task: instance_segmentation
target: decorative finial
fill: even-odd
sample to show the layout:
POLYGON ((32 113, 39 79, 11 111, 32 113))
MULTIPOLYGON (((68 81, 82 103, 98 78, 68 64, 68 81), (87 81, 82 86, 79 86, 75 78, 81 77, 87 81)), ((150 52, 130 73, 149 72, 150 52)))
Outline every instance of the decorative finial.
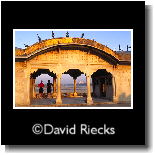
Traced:
POLYGON ((127 52, 129 48, 130 48, 132 47, 127 45, 127 52))
POLYGON ((53 39, 55 35, 53 31, 52 32, 52 37, 53 39))
POLYGON ((41 42, 41 39, 38 34, 37 34, 39 42, 41 42))
POLYGON ((66 37, 69 37, 69 32, 67 30, 66 37))
POLYGON ((30 47, 28 45, 24 44, 25 47, 30 47))
POLYGON ((121 51, 120 44, 119 45, 119 51, 121 51))
POLYGON ((84 36, 84 33, 82 33, 81 38, 85 37, 84 36))

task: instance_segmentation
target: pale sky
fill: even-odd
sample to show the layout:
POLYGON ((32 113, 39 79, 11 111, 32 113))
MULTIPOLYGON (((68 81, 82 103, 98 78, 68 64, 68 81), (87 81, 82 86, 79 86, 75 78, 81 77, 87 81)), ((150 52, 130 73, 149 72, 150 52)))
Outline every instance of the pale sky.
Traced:
MULTIPOLYGON (((131 46, 131 32, 129 31, 70 31, 68 30, 70 38, 71 37, 81 37, 81 34, 84 33, 84 38, 89 39, 96 39, 94 40, 104 45, 106 45, 113 50, 114 50, 118 51, 119 43, 121 47, 121 49, 126 51, 127 47, 127 45, 131 46)), ((25 48, 24 44, 31 45, 37 42, 38 42, 38 40, 37 33, 41 38, 43 40, 52 38, 52 30, 50 31, 15 31, 15 46, 19 48, 25 48)), ((58 31, 54 30, 55 38, 60 37, 65 37, 67 30, 65 31, 58 31)))
MULTIPOLYGON (((41 81, 42 80, 45 85, 48 81, 49 79, 52 84, 53 82, 53 78, 46 74, 43 74, 39 76, 36 78, 36 83, 40 83, 41 81)), ((67 74, 63 74, 61 79, 61 83, 64 84, 72 83, 73 85, 73 81, 74 82, 72 77, 71 76, 67 74)), ((77 81, 78 84, 81 80, 82 81, 86 83, 86 78, 84 74, 80 75, 82 76, 77 77, 76 81, 77 81)))

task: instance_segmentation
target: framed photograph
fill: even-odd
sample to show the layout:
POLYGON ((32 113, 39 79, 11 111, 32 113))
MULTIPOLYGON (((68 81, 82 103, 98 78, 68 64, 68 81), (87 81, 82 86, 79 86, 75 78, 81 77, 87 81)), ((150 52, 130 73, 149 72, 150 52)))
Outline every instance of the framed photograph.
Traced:
POLYGON ((13 50, 14 52, 14 87, 14 109, 39 108, 61 109, 65 108, 78 109, 102 109, 133 108, 132 91, 133 65, 133 29, 67 29, 69 30, 61 29, 50 30, 44 29, 36 30, 32 29, 24 30, 21 29, 17 30, 13 30, 14 42, 13 50), (35 42, 31 45, 26 45, 25 42, 35 42), (47 39, 43 39, 38 34, 47 39), (104 45, 98 42, 102 42, 106 44, 104 45))
POLYGON ((146 145, 145 136, 145 2, 63 2, 8 2, 6 1, 2 3, 2 50, 1 54, 2 66, 2 102, 1 106, 2 118, 2 145, 146 145), (60 5, 64 7, 60 10, 56 6, 60 5))

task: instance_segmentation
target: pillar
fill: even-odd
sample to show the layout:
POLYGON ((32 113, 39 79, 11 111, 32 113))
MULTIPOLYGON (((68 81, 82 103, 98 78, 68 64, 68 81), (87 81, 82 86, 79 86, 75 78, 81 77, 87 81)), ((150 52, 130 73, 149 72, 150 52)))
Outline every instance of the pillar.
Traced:
POLYGON ((32 91, 33 95, 33 98, 36 98, 35 85, 35 80, 34 78, 32 83, 33 85, 33 93, 32 91))
POLYGON ((33 98, 33 78, 31 76, 30 81, 30 99, 33 98))
POLYGON ((52 97, 55 98, 57 97, 56 88, 56 77, 53 77, 53 90, 52 97))
POLYGON ((30 75, 28 75, 26 76, 24 82, 25 80, 24 85, 24 102, 23 100, 24 104, 25 105, 30 105, 30 97, 31 99, 30 92, 31 92, 30 85, 31 84, 30 81, 30 75))
POLYGON ((56 77, 53 77, 53 93, 56 93, 56 77))
POLYGON ((74 96, 77 96, 76 87, 76 78, 74 78, 74 96))
POLYGON ((93 101, 91 95, 91 91, 90 80, 91 76, 89 75, 86 76, 87 86, 87 104, 93 104, 93 101))
POLYGON ((58 74, 57 77, 57 91, 56 104, 62 104, 61 93, 61 74, 58 74))
POLYGON ((113 93, 113 97, 112 98, 113 102, 117 102, 116 93, 116 85, 115 78, 116 77, 112 76, 112 83, 113 93))
POLYGON ((35 92, 35 79, 31 78, 30 79, 30 99, 31 99, 36 97, 35 92))

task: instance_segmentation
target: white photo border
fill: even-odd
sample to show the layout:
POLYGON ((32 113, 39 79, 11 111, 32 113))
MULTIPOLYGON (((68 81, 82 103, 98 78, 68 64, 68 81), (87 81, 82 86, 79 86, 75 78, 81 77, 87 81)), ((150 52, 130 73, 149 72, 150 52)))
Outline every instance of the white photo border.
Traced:
POLYGON ((133 109, 133 29, 13 29, 13 109, 133 109), (15 104, 15 32, 17 31, 130 31, 131 33, 131 106, 129 107, 16 107, 15 104))

